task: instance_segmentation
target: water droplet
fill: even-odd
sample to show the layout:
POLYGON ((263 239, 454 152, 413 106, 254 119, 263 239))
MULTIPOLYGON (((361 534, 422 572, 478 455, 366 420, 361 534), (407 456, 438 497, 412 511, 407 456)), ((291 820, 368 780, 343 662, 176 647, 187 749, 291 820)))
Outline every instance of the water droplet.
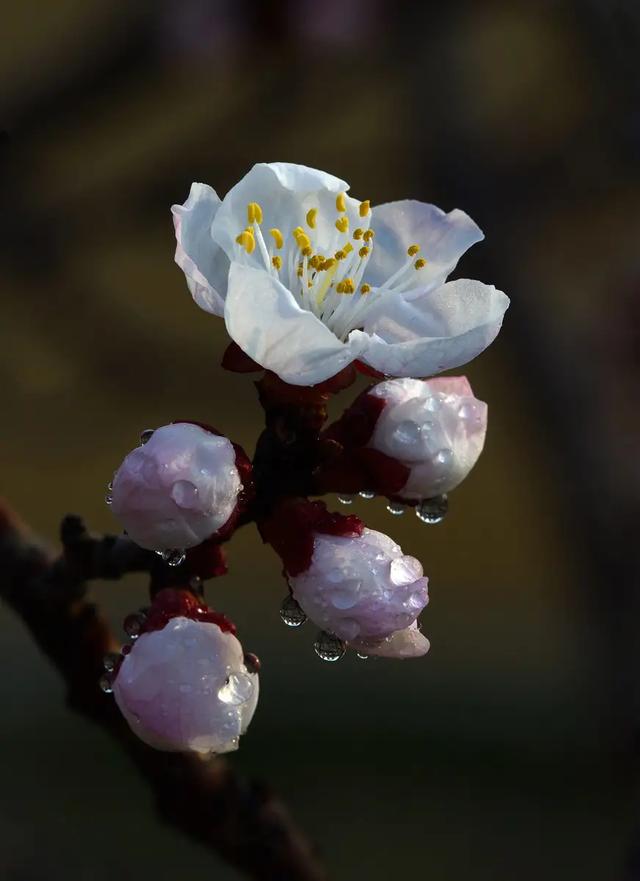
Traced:
POLYGON ((260 659, 253 653, 247 652, 244 656, 244 663, 249 673, 257 673, 260 671, 261 665, 260 659))
POLYGON ((314 650, 318 657, 325 661, 332 662, 340 660, 344 655, 346 651, 346 646, 344 642, 335 635, 326 631, 320 631, 314 644, 314 650))
POLYGON ((307 616, 292 595, 288 595, 283 601, 281 606, 280 613, 281 620, 289 627, 298 627, 304 624, 307 620, 307 616))
POLYGON ((107 493, 105 495, 105 502, 107 505, 111 505, 113 501, 113 496, 112 492, 108 489, 107 493))
POLYGON ((394 444, 402 448, 406 448, 410 450, 420 443, 421 437, 421 428, 419 424, 412 420, 402 420, 396 427, 392 433, 391 439, 394 444))
POLYGON ((369 655, 364 654, 357 652, 356 655, 357 658, 361 660, 367 660, 369 659, 369 655))
POLYGON ((475 415, 475 406, 471 403, 464 403, 459 407, 458 412, 458 416, 462 419, 472 419, 475 415))
POLYGON ((176 567, 181 565, 186 558, 186 552, 182 549, 168 549, 161 552, 160 554, 164 562, 171 567, 176 567))
POLYGON ((153 434, 155 430, 153 429, 146 429, 141 432, 140 437, 140 442, 142 446, 147 443, 153 434))
POLYGON ((113 684, 111 675, 106 673, 99 679, 99 686, 102 691, 106 694, 111 694, 113 691, 113 684))
POLYGON ((395 516, 402 516, 405 512, 405 505, 401 503, 389 502, 387 505, 388 512, 395 516))
POLYGON ((132 639, 137 639, 141 633, 145 623, 145 616, 138 613, 134 613, 129 615, 124 619, 123 628, 126 634, 132 639))
POLYGON ((225 683, 218 692, 218 698, 224 703, 236 706, 246 702, 251 696, 253 692, 253 682, 250 676, 245 673, 233 673, 228 678, 225 683))
POLYGON ((339 502, 344 505, 350 505, 353 503, 354 497, 353 495, 342 494, 337 496, 339 502))
POLYGON ((431 525, 440 523, 444 518, 448 509, 448 499, 446 494, 434 498, 422 501, 416 508, 416 516, 423 522, 431 525))
POLYGON ((359 491, 359 496, 364 499, 369 500, 371 500, 375 498, 376 494, 374 491, 368 490, 364 490, 360 492, 359 491))
POLYGON ((423 569, 420 561, 411 556, 404 555, 394 559, 390 562, 389 573, 389 577, 392 584, 396 587, 406 586, 415 583, 423 574, 423 569))
POLYGON ((174 483, 171 490, 171 498, 179 507, 188 509, 193 507, 197 504, 199 492, 197 486, 191 482, 186 480, 179 480, 174 483))
POLYGON ((441 400, 439 395, 433 395, 427 399, 424 404, 425 409, 431 412, 437 412, 441 407, 441 400))
POLYGON ((435 463, 441 468, 448 468, 451 466, 454 457, 452 449, 440 449, 436 454, 434 458, 435 463))
POLYGON ((119 654, 111 652, 106 654, 103 659, 103 666, 106 672, 113 672, 116 668, 121 660, 121 656, 119 654))
POLYGON ((358 600, 358 592, 361 586, 361 580, 352 580, 344 583, 341 587, 331 590, 329 594, 329 599, 334 608, 342 610, 347 610, 353 608, 356 604, 358 600))

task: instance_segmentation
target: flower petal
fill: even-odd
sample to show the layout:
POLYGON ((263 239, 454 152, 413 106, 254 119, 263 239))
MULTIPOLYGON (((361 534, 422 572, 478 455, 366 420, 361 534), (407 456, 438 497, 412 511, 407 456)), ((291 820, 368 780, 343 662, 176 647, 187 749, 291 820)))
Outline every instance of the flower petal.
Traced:
POLYGON ((408 260, 407 249, 414 244, 421 246, 419 256, 427 259, 427 265, 419 272, 420 290, 429 290, 443 283, 467 249, 484 238, 482 231, 466 213, 458 209, 446 213, 434 205, 412 200, 404 200, 373 207, 371 224, 376 234, 375 242, 365 275, 365 281, 373 286, 380 286, 408 260))
POLYGON ((349 338, 365 338, 368 342, 361 358, 366 364, 389 376, 424 377, 465 364, 482 352, 496 338, 510 300, 503 292, 477 281, 462 279, 444 284, 433 291, 408 300, 401 295, 389 295, 365 317, 364 331, 353 331, 349 338))
POLYGON ((177 244, 175 256, 175 261, 185 274, 189 289, 196 303, 204 310, 220 316, 223 314, 229 264, 228 258, 211 237, 211 226, 221 204, 221 201, 214 190, 206 184, 193 182, 187 201, 182 205, 172 205, 172 210, 177 244))
MULTIPOLYGON (((335 227, 337 217, 336 196, 348 190, 350 185, 331 174, 304 166, 288 163, 259 163, 254 166, 242 180, 231 189, 224 199, 213 226, 212 236, 232 260, 237 260, 242 253, 243 262, 258 268, 266 268, 258 246, 249 256, 236 245, 236 237, 247 225, 247 205, 252 202, 259 203, 263 214, 261 226, 267 245, 271 244, 268 230, 275 227, 282 232, 287 246, 295 246, 291 233, 298 226, 310 231, 305 218, 310 208, 318 209, 311 237, 315 250, 327 255, 338 248, 341 238, 335 227)), ((354 225, 357 216, 359 226, 367 227, 367 219, 359 219, 359 202, 347 196, 345 201, 350 224, 354 225)))
POLYGON ((225 309, 225 321, 229 334, 246 354, 267 369, 272 371, 288 384, 310 386, 330 378, 360 356, 367 338, 343 343, 314 315, 300 307, 289 290, 265 271, 232 263, 229 278, 229 286, 225 309))

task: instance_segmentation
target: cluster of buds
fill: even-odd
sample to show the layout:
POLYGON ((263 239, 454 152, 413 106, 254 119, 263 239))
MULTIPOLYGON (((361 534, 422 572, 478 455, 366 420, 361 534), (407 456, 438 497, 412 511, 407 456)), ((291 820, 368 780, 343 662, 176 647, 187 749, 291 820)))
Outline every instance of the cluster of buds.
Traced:
POLYGON ((208 314, 223 317, 231 342, 221 365, 237 372, 265 371, 257 386, 267 422, 252 462, 236 444, 206 424, 186 420, 143 432, 140 446, 126 456, 109 486, 107 500, 130 540, 151 553, 151 608, 128 618, 125 628, 133 641, 117 660, 110 656, 104 681, 134 732, 155 748, 213 753, 234 749, 254 713, 258 694, 257 659, 243 653, 232 624, 203 604, 202 581, 227 572, 222 547, 240 526, 253 521, 280 558, 289 590, 280 617, 291 627, 312 620, 320 630, 314 646, 319 658, 335 662, 350 648, 360 657, 415 658, 430 649, 417 621, 429 598, 421 563, 385 534, 368 528, 358 517, 332 513, 313 497, 335 492, 342 503, 351 504, 355 496, 385 498, 389 512, 398 516, 411 507, 425 524, 439 523, 447 513, 448 495, 473 469, 485 442, 487 407, 475 398, 466 377, 419 378, 458 368, 483 351, 497 336, 510 300, 493 286, 469 279, 447 280, 465 251, 484 236, 469 215, 409 199, 376 206, 348 195, 349 184, 323 171, 289 163, 258 163, 223 199, 208 185, 194 182, 185 204, 173 206, 177 259, 195 303, 208 314), (379 380, 362 393, 334 424, 325 429, 328 397, 349 387, 360 373, 379 380))

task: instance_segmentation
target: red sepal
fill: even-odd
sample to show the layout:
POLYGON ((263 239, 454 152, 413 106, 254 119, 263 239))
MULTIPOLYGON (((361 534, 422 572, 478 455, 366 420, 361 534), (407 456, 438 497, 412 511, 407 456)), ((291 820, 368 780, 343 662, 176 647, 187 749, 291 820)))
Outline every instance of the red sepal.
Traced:
POLYGON ((141 632, 150 632, 163 629, 170 620, 176 617, 184 617, 194 620, 215 623, 224 632, 236 633, 236 626, 223 615, 210 609, 188 589, 170 588, 164 588, 156 594, 146 616, 141 632))
POLYGON ((225 369, 231 372, 242 373, 248 373, 262 371, 264 368, 248 356, 233 340, 227 347, 222 357, 221 366, 225 369))
POLYGON ((323 502, 304 499, 293 499, 280 503, 267 519, 258 524, 263 541, 270 544, 281 558, 286 573, 294 577, 309 568, 313 554, 315 534, 327 534, 337 536, 360 536, 366 525, 355 515, 345 515, 329 512, 323 502))

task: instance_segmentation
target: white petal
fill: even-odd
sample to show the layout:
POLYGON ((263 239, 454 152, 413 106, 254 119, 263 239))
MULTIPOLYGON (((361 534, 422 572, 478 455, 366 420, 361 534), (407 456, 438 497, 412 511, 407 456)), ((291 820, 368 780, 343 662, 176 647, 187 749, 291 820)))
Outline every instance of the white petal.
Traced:
POLYGON ((369 338, 362 360, 375 369, 389 376, 422 377, 432 375, 467 363, 483 351, 496 338, 510 300, 503 292, 477 281, 462 279, 446 283, 433 291, 411 300, 398 295, 390 294, 366 316, 364 332, 354 331, 350 337, 369 338))
POLYGON ((407 248, 415 243, 420 246, 419 256, 427 259, 427 265, 418 273, 421 290, 431 289, 444 282, 466 250, 484 238, 482 231, 468 215, 459 209, 446 213, 436 206, 413 200, 404 200, 373 207, 371 225, 376 234, 374 245, 365 275, 366 282, 374 286, 380 286, 408 259, 407 248))
POLYGON ((211 226, 221 204, 221 201, 214 190, 206 184, 193 182, 188 198, 183 205, 172 205, 172 210, 177 244, 175 256, 175 261, 185 274, 189 289, 196 303, 204 310, 220 316, 223 314, 229 264, 228 258, 211 237, 211 226))
MULTIPOLYGON (((247 225, 247 207, 250 202, 256 202, 262 207, 263 217, 261 228, 268 245, 271 241, 269 230, 275 227, 281 231, 288 245, 293 245, 292 232, 298 225, 308 231, 306 215, 310 208, 317 208, 316 228, 312 232, 313 249, 326 255, 339 247, 338 234, 334 225, 338 215, 335 203, 337 194, 350 189, 347 183, 323 171, 288 163, 261 163, 254 166, 242 180, 231 189, 224 199, 213 226, 212 235, 232 260, 237 259, 240 253, 235 241, 237 236, 247 225)), ((258 268, 265 265, 257 247, 252 254, 243 257, 248 265, 258 268)), ((352 227, 358 215, 359 201, 346 197, 348 212, 352 227)), ((367 223, 365 218, 359 225, 365 227, 367 223)))
POLYGON ((225 309, 226 326, 231 337, 247 355, 264 367, 276 373, 284 381, 293 385, 314 385, 333 376, 359 356, 367 340, 342 342, 314 315, 300 307, 289 290, 267 272, 232 263, 229 279, 229 287, 225 309))

